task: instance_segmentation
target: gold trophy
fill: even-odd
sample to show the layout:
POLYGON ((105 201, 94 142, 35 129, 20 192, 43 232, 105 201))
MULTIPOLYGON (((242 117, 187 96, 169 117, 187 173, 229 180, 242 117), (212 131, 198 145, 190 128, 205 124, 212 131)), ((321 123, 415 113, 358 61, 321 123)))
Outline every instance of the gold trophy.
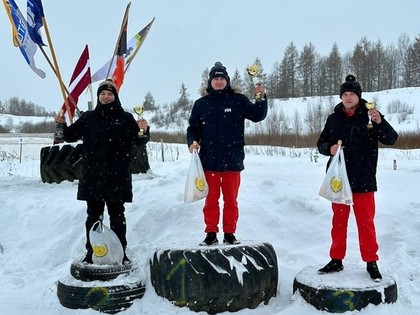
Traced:
MULTIPOLYGON (((376 105, 375 102, 366 102, 366 104, 365 105, 368 110, 373 109, 374 109, 376 105)), ((368 121, 367 127, 368 129, 373 128, 372 119, 371 121, 371 117, 369 114, 369 123, 368 121)))
MULTIPOLYGON (((260 72, 260 67, 256 64, 251 64, 253 65, 249 65, 246 69, 249 76, 254 85, 260 85, 261 83, 258 78, 258 76, 260 72)), ((255 97, 256 99, 257 100, 261 98, 262 97, 262 93, 257 93, 255 97)))
MULTIPOLYGON (((144 111, 144 107, 142 106, 137 106, 133 108, 134 111, 138 116, 137 120, 139 120, 143 119, 142 115, 144 111)), ((144 135, 144 129, 140 129, 139 133, 138 134, 139 137, 143 137, 144 135)))

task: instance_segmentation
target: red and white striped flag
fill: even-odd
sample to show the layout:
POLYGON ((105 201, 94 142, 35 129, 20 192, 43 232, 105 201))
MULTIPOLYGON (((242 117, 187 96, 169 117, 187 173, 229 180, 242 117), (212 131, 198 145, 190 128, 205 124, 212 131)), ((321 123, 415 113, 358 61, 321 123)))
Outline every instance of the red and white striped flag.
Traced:
MULTIPOLYGON (((88 46, 86 45, 77 63, 72 75, 70 82, 69 88, 70 94, 67 98, 67 103, 69 106, 70 113, 68 113, 69 117, 73 117, 77 104, 79 97, 84 90, 91 84, 91 76, 89 60, 89 53, 88 46)), ((62 113, 65 113, 67 108, 65 102, 61 109, 62 113)))

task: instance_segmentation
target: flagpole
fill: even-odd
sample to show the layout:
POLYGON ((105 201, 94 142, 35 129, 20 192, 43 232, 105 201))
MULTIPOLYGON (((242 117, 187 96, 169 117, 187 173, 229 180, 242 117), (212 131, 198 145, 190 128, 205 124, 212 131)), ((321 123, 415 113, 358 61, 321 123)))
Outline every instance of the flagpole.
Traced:
POLYGON ((19 47, 23 46, 22 42, 19 36, 15 25, 10 11, 9 12, 10 6, 9 8, 5 1, 6 0, 3 0, 3 4, 4 6, 9 19, 12 27, 12 30, 14 42, 15 47, 16 42, 15 42, 16 40, 19 47))
MULTIPOLYGON (((75 101, 70 93, 67 88, 61 80, 60 82, 61 88, 64 89, 76 111, 78 115, 80 115, 80 111, 75 101)), ((56 70, 49 57, 46 53, 44 49, 41 45, 38 45, 51 68, 56 76, 57 76, 57 74, 56 70)), ((69 112, 69 119, 71 115, 69 112)), ((66 108, 68 111, 68 106, 66 108)))
POLYGON ((127 5, 123 19, 120 30, 115 47, 109 67, 107 73, 106 77, 107 79, 110 73, 114 58, 117 53, 119 44, 120 38, 124 30, 124 27, 127 23, 129 10, 131 5, 131 3, 130 1, 127 5))
MULTIPOLYGON (((55 72, 54 70, 54 72, 59 82, 60 88, 64 101, 71 125, 73 122, 73 118, 71 114, 70 109, 65 92, 65 86, 62 79, 60 72, 59 67, 54 50, 47 23, 45 17, 43 15, 42 19, 45 31, 49 45, 51 54, 53 59, 55 72)), ((68 95, 70 95, 69 92, 68 95)))
MULTIPOLYGON (((132 56, 130 56, 130 58, 132 61, 138 52, 140 48, 144 42, 145 38, 147 37, 148 31, 151 27, 155 19, 155 17, 154 16, 152 20, 147 26, 148 30, 146 31, 144 36, 142 37, 139 45, 132 54, 132 56)), ((124 75, 128 70, 128 69, 131 64, 131 62, 130 61, 124 71, 124 75)))

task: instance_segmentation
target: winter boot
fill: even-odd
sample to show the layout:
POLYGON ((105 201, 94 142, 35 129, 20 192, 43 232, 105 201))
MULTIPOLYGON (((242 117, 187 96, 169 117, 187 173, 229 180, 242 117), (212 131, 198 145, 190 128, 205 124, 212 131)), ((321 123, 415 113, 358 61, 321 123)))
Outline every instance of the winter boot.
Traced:
POLYGON ((229 244, 233 245, 238 244, 241 242, 239 241, 235 238, 235 237, 233 233, 224 233, 224 237, 223 242, 225 244, 229 244))
POLYGON ((217 245, 218 243, 217 237, 215 232, 208 232, 206 238, 198 245, 202 246, 206 246, 217 245))
POLYGON ((342 260, 336 259, 331 259, 331 261, 326 265, 322 268, 318 270, 318 274, 324 274, 333 272, 337 272, 342 271, 344 267, 343 268, 342 260))
POLYGON ((93 264, 93 262, 92 258, 93 252, 88 250, 85 257, 82 261, 82 263, 89 264, 93 264))
POLYGON ((374 262, 368 262, 367 265, 367 269, 366 269, 370 276, 375 282, 379 282, 382 278, 382 276, 380 272, 379 271, 376 261, 372 261, 374 262))
POLYGON ((131 264, 131 260, 127 257, 126 252, 124 249, 124 254, 122 262, 123 265, 127 265, 131 264))

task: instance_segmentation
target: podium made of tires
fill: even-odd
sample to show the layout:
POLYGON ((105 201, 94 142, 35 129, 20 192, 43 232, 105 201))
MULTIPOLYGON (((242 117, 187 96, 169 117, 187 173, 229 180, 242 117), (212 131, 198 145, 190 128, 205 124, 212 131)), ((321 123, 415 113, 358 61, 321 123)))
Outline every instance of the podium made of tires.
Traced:
POLYGON ((124 265, 96 265, 85 264, 79 261, 76 261, 71 264, 69 276, 57 282, 57 294, 60 304, 69 309, 86 309, 90 308, 105 313, 114 314, 122 311, 130 307, 135 299, 139 299, 143 297, 145 292, 145 286, 144 282, 135 277, 127 276, 133 272, 132 264, 124 265))
POLYGON ((294 279, 293 288, 293 293, 298 292, 304 300, 319 310, 334 313, 343 313, 349 311, 360 310, 370 304, 377 305, 384 303, 395 303, 398 297, 398 293, 396 281, 390 276, 384 275, 380 282, 376 282, 372 280, 366 270, 353 265, 347 265, 343 271, 320 275, 316 272, 319 268, 312 266, 308 266, 298 273, 294 279))
POLYGON ((276 253, 270 243, 260 243, 252 244, 242 243, 237 245, 218 245, 207 247, 199 247, 184 249, 164 249, 156 251, 150 263, 151 281, 156 293, 181 307, 185 306, 194 311, 205 311, 210 314, 214 314, 227 311, 234 312, 246 308, 254 309, 262 302, 267 304, 271 298, 277 295, 278 279, 278 269, 276 253))

